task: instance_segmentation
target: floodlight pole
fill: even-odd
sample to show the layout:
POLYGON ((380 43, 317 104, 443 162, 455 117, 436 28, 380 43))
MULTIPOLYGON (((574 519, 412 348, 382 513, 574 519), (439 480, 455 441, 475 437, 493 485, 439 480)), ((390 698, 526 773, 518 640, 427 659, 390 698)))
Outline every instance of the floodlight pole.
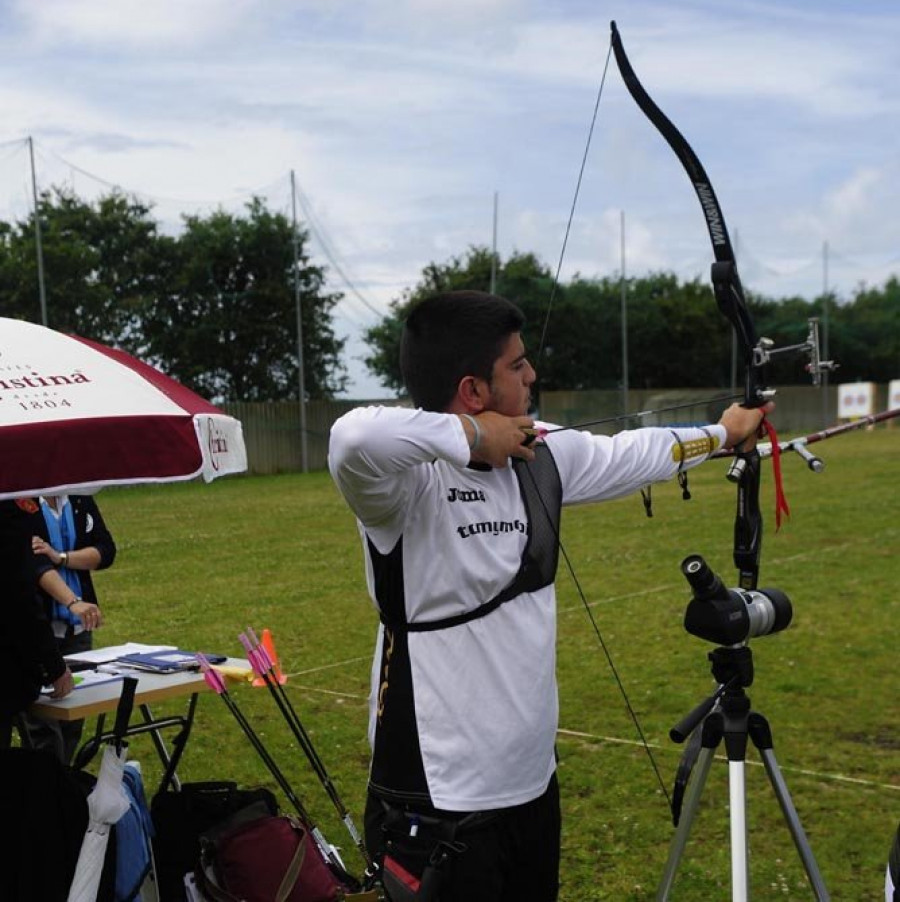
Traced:
POLYGON ((621 330, 622 352, 622 397, 623 413, 627 413, 629 409, 629 375, 628 350, 627 300, 626 259, 625 214, 624 208, 620 213, 620 246, 621 268, 620 288, 621 294, 621 330))
POLYGON ((491 270, 490 277, 490 294, 496 294, 497 270, 497 244, 498 222, 498 192, 495 190, 493 198, 492 242, 491 270))
POLYGON ((33 144, 33 140, 30 135, 27 139, 29 151, 34 212, 35 235, 39 296, 41 315, 41 325, 48 327, 48 315, 45 285, 41 230, 36 179, 33 144))
MULTIPOLYGON (((822 253, 822 297, 823 301, 822 314, 822 339, 821 358, 827 360, 829 351, 829 276, 828 272, 829 260, 829 244, 827 240, 823 242, 822 253)), ((823 371, 820 390, 822 401, 822 423, 829 423, 829 375, 827 369, 823 371)))
POLYGON ((297 330, 298 382, 300 413, 301 447, 302 472, 307 473, 308 468, 306 405, 306 399, 304 375, 304 364, 301 297, 300 284, 299 249, 299 234, 297 217, 295 173, 291 170, 290 175, 292 210, 293 241, 294 287, 297 330))

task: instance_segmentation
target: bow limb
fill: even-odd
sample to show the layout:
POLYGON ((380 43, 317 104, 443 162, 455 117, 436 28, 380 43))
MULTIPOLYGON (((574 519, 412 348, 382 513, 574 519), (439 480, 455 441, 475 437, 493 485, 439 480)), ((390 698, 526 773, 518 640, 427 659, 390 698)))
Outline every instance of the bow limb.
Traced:
POLYGON ((749 311, 737 269, 736 260, 721 207, 704 167, 683 135, 646 92, 629 61, 616 25, 611 22, 611 39, 616 62, 628 91, 639 107, 662 135, 682 164, 695 190, 706 221, 715 259, 712 269, 712 281, 718 307, 735 329, 744 353, 747 376, 745 383, 745 405, 754 407, 761 406, 767 399, 761 373, 762 362, 756 350, 760 342, 749 311))
MULTIPOLYGON (((743 351, 745 371, 743 404, 748 407, 761 407, 772 394, 764 387, 763 368, 766 356, 748 309, 723 213, 713 188, 701 162, 682 134, 650 97, 639 80, 626 54, 616 24, 611 22, 611 41, 617 65, 632 98, 665 139, 683 166, 695 190, 705 218, 715 258, 711 272, 713 287, 718 307, 733 327, 743 351)), ((757 585, 763 526, 759 503, 760 458, 755 449, 737 453, 728 477, 737 483, 738 497, 734 533, 734 562, 739 571, 741 588, 754 589, 757 585)))

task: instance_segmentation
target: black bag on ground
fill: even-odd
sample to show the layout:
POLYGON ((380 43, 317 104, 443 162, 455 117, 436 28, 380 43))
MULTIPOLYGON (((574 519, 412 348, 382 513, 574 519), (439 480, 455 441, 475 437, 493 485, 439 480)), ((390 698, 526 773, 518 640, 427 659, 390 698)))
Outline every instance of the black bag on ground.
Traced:
POLYGON ((279 811, 273 792, 265 788, 239 789, 236 783, 229 781, 184 783, 179 792, 159 792, 151 801, 151 814, 155 830, 153 845, 160 902, 183 902, 186 898, 184 887, 184 875, 193 871, 200 856, 200 836, 244 808, 260 802, 267 813, 275 816, 279 811))

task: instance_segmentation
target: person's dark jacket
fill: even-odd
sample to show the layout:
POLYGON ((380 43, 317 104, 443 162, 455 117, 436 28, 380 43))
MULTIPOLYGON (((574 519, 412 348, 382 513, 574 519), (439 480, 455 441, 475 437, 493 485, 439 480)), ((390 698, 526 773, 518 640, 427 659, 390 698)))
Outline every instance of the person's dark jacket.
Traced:
POLYGON ((0 717, 8 717, 24 710, 38 697, 41 686, 52 683, 64 673, 66 664, 58 650, 51 628, 36 594, 36 562, 31 546, 31 540, 39 521, 44 521, 34 500, 0 501, 0 572, 2 576, 2 600, 3 614, 0 618, 0 717))
MULTIPOLYGON (((116 545, 92 496, 80 495, 70 495, 69 500, 72 507, 76 536, 76 550, 87 547, 95 547, 101 556, 98 570, 106 569, 113 563, 116 555, 116 545)), ((81 596, 84 601, 99 604, 93 584, 90 571, 77 570, 81 585, 81 596)), ((38 579, 45 571, 54 569, 54 565, 46 555, 36 555, 36 571, 38 579)), ((43 516, 41 513, 34 533, 49 543, 49 536, 43 516)), ((48 615, 52 610, 51 598, 45 593, 39 592, 45 603, 45 610, 48 615)))

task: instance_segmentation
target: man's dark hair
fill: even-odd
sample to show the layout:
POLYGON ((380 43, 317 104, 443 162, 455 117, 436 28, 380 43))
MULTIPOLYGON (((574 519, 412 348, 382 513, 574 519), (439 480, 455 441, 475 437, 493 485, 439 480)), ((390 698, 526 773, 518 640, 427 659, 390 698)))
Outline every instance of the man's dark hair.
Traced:
POLYGON ((525 317, 516 305, 501 297, 480 291, 454 291, 431 296, 415 306, 406 319, 401 342, 400 366, 406 388, 416 407, 435 412, 444 411, 451 403, 460 381, 466 376, 476 376, 490 382, 494 363, 501 354, 509 337, 522 329, 525 317))

